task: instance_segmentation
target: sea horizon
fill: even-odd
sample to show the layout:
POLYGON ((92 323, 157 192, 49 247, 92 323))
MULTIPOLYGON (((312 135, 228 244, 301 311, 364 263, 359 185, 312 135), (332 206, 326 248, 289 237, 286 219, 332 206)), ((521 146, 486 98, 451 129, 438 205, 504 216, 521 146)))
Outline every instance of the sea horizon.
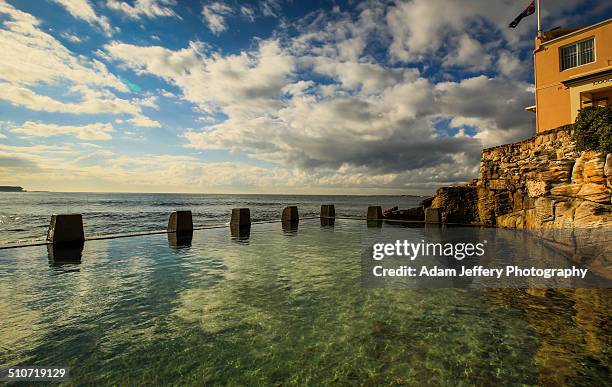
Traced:
POLYGON ((282 208, 291 205, 298 205, 301 216, 310 217, 319 215, 321 204, 335 204, 338 215, 351 216, 366 216, 368 206, 380 206, 384 209, 399 207, 405 209, 418 206, 425 196, 403 195, 333 195, 311 194, 220 194, 188 193, 84 192, 0 192, 0 245, 43 242, 53 214, 78 213, 82 215, 86 235, 99 237, 104 235, 158 231, 166 228, 170 212, 177 210, 189 210, 193 212, 195 226, 200 227, 225 224, 229 222, 232 208, 245 207, 250 209, 253 221, 268 221, 280 219, 282 208))

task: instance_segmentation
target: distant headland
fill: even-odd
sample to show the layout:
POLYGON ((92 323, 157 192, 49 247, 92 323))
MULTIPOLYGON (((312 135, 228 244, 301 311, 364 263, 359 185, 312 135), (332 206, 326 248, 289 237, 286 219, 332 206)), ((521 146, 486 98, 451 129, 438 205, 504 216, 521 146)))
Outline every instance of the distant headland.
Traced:
POLYGON ((25 192, 25 190, 20 186, 0 186, 0 192, 25 192))

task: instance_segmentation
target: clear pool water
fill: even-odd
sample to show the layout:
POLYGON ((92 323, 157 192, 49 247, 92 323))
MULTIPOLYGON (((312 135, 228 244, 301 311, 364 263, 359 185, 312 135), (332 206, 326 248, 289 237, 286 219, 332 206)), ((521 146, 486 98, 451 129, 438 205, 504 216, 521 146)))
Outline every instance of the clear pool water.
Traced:
POLYGON ((162 385, 329 385, 412 385, 437 384, 448 385, 545 384, 606 385, 610 380, 611 327, 608 320, 612 304, 610 289, 543 290, 495 289, 364 289, 360 287, 360 234, 368 231, 363 221, 338 220, 334 227, 323 227, 316 221, 302 221, 297 230, 284 229, 277 223, 253 225, 249 235, 232 235, 227 228, 196 231, 190 245, 178 246, 163 235, 86 242, 80 264, 50 261, 47 246, 0 250, 0 366, 32 365, 47 366, 69 366, 73 384, 162 385))

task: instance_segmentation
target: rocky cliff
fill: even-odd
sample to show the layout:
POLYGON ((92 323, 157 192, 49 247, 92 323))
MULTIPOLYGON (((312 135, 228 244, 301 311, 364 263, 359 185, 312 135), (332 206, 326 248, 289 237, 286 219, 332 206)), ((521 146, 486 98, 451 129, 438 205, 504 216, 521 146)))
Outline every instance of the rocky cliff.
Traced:
POLYGON ((478 223, 496 227, 538 229, 612 227, 612 155, 592 151, 578 152, 571 135, 571 125, 542 133, 524 141, 483 150, 479 178, 475 185, 460 187, 445 187, 437 191, 431 207, 442 208, 442 221, 456 223, 478 223))

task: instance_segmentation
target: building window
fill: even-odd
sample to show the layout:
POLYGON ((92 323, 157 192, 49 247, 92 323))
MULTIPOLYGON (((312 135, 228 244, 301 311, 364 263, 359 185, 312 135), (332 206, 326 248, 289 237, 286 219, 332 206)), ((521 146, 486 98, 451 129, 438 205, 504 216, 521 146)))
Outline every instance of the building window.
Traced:
POLYGON ((594 38, 590 38, 561 48, 561 71, 590 63, 595 61, 594 44, 594 38))

